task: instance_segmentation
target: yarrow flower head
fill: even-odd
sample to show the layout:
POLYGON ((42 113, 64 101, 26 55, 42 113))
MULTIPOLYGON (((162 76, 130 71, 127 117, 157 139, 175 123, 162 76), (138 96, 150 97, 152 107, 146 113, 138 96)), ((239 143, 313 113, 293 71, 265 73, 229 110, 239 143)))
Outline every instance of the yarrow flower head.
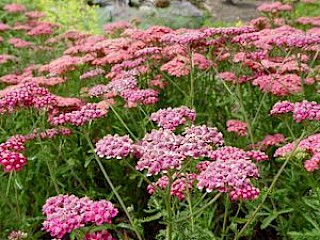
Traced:
POLYGON ((92 224, 99 225, 106 223, 110 224, 113 218, 118 214, 118 210, 115 208, 111 202, 105 200, 95 201, 91 200, 87 197, 79 198, 73 195, 58 195, 48 199, 42 209, 43 214, 46 216, 46 220, 43 223, 43 230, 49 232, 52 237, 62 238, 65 234, 70 233, 74 230, 84 226, 88 224, 92 224))
POLYGON ((132 151, 133 145, 133 141, 128 137, 130 136, 107 135, 96 143, 96 152, 99 157, 104 157, 108 159, 113 158, 121 159, 129 155, 132 151))
POLYGON ((248 124, 245 122, 238 120, 228 120, 227 123, 227 131, 229 132, 233 132, 240 136, 247 136, 248 134, 248 124))
POLYGON ((198 180, 197 186, 200 190, 204 189, 208 192, 215 190, 222 192, 228 192, 232 200, 245 199, 245 200, 257 198, 259 194, 259 190, 253 187, 250 182, 250 178, 257 178, 259 175, 257 167, 249 160, 240 158, 236 160, 232 159, 227 161, 219 160, 210 163, 206 170, 200 173, 197 178, 198 180))
POLYGON ((106 230, 102 230, 100 231, 89 233, 88 233, 84 236, 83 240, 116 240, 116 238, 115 238, 106 230))
POLYGON ((172 131, 175 130, 178 125, 182 125, 186 123, 187 120, 190 120, 191 122, 195 121, 196 115, 195 111, 184 106, 176 108, 172 108, 170 107, 166 109, 162 109, 156 112, 151 114, 150 119, 153 121, 157 122, 159 127, 162 127, 163 129, 167 129, 172 131))

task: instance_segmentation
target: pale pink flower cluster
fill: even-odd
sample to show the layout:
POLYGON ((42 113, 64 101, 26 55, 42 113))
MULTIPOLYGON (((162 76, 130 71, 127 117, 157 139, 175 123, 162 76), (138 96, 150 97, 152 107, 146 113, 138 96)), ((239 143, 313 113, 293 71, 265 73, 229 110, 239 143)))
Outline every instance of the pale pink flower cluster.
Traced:
POLYGON ((12 231, 8 236, 8 240, 22 240, 27 238, 28 236, 28 234, 24 232, 20 231, 12 231))
POLYGON ((28 34, 26 35, 33 36, 44 36, 53 34, 54 30, 54 25, 51 24, 46 22, 40 22, 26 33, 28 34))
POLYGON ((12 13, 18 13, 26 11, 26 10, 25 6, 24 6, 20 4, 17 4, 14 3, 10 4, 6 4, 3 9, 7 12, 12 13))
POLYGON ((84 73, 80 76, 80 78, 81 80, 88 79, 96 77, 105 73, 105 71, 101 68, 97 68, 92 70, 91 70, 84 73))
POLYGON ((238 120, 231 119, 233 120, 228 120, 226 124, 227 126, 227 131, 230 132, 236 133, 239 136, 247 136, 248 134, 248 123, 238 120))
POLYGON ((270 3, 265 3, 260 5, 257 9, 258 11, 268 13, 275 13, 287 11, 291 11, 292 10, 292 6, 288 4, 284 4, 280 2, 274 2, 270 3))
POLYGON ((132 90, 137 89, 137 81, 134 77, 130 76, 132 77, 126 77, 117 79, 110 82, 107 85, 99 84, 91 88, 90 88, 88 92, 90 96, 97 96, 101 95, 106 94, 107 97, 110 98, 120 95, 125 91, 128 90, 132 90))
POLYGON ((311 25, 315 26, 320 27, 320 17, 301 17, 297 19, 296 22, 303 25, 311 25))
POLYGON ((39 70, 41 72, 48 72, 52 74, 58 74, 56 75, 64 74, 69 71, 75 70, 77 65, 83 64, 82 58, 66 55, 54 60, 48 64, 42 66, 39 70))
POLYGON ((132 28, 132 25, 128 22, 122 21, 118 21, 113 23, 109 23, 105 25, 104 26, 104 31, 108 34, 116 34, 114 33, 120 32, 120 33, 127 29, 132 28))
MULTIPOLYGON (((16 56, 7 54, 1 54, 0 57, 0 64, 2 64, 6 63, 10 61, 17 61, 18 59, 16 56)), ((1 39, 0 41, 1 43, 1 39)))
MULTIPOLYGON (((179 200, 183 201, 186 197, 186 193, 191 191, 193 184, 196 179, 197 175, 193 173, 189 174, 190 173, 186 174, 177 174, 172 177, 173 179, 171 186, 171 190, 170 194, 173 196, 176 196, 179 200)), ((149 194, 154 194, 157 190, 157 188, 164 190, 168 187, 169 183, 169 179, 168 176, 163 176, 157 180, 158 181, 152 184, 153 185, 148 185, 147 189, 149 194)))
POLYGON ((307 171, 311 172, 320 169, 320 164, 319 166, 320 160, 320 134, 316 134, 308 137, 304 139, 299 142, 294 142, 284 145, 284 146, 277 149, 274 154, 274 157, 287 157, 291 155, 294 150, 304 151, 310 154, 311 157, 304 162, 304 166, 307 171))
POLYGON ((133 148, 133 141, 128 137, 130 136, 120 136, 116 135, 108 135, 103 138, 96 143, 96 150, 97 155, 101 158, 105 157, 107 159, 114 158, 121 159, 127 156, 132 152, 133 148))
POLYGON ((158 125, 158 126, 164 128, 162 129, 167 129, 172 131, 176 129, 177 126, 182 125, 183 125, 189 120, 192 122, 194 122, 196 118, 196 114, 195 110, 189 109, 188 107, 182 106, 183 107, 173 108, 170 107, 166 109, 160 109, 160 110, 156 112, 151 114, 150 119, 150 120, 155 121, 158 125))
POLYGON ((107 110, 94 103, 88 103, 80 108, 79 110, 71 111, 73 112, 62 113, 58 116, 50 115, 48 121, 53 125, 58 125, 69 124, 77 126, 81 126, 89 122, 89 121, 104 117, 107 113, 107 110))
POLYGON ((59 195, 47 199, 47 200, 42 210, 43 214, 46 216, 46 220, 43 223, 43 230, 50 233, 51 236, 54 237, 62 238, 66 233, 70 233, 74 230, 90 224, 100 225, 106 223, 111 224, 112 219, 118 214, 118 210, 115 208, 111 202, 105 200, 95 201, 91 200, 87 197, 79 198, 73 195, 59 195))
POLYGON ((271 115, 275 115, 287 113, 291 113, 293 114, 293 118, 297 123, 301 122, 305 120, 320 121, 320 104, 314 101, 310 102, 306 100, 301 101, 303 102, 299 102, 293 103, 287 101, 279 102, 275 104, 270 112, 271 115))
POLYGON ((32 43, 19 38, 10 38, 8 41, 8 43, 12 45, 16 48, 28 48, 33 45, 32 44, 32 43))
POLYGON ((215 128, 210 128, 206 126, 192 126, 185 129, 182 135, 175 135, 172 131, 164 129, 154 130, 151 133, 147 133, 141 141, 137 142, 134 146, 136 156, 139 160, 135 168, 141 171, 147 169, 147 175, 156 175, 161 172, 165 172, 171 169, 180 169, 183 162, 187 157, 199 158, 209 156, 209 154, 215 146, 220 146, 223 142, 223 135, 215 128))
POLYGON ((4 23, 0 22, 0 32, 6 31, 10 29, 12 28, 8 25, 4 23))
POLYGON ((127 89, 129 90, 125 90, 121 93, 121 97, 126 101, 126 107, 131 108, 131 107, 135 107, 139 104, 148 105, 152 105, 158 102, 158 96, 159 92, 157 90, 151 89, 127 89))
POLYGON ((225 146, 213 151, 209 152, 208 156, 211 160, 216 161, 222 161, 237 160, 241 159, 250 161, 249 160, 251 159, 257 161, 255 162, 266 161, 270 158, 263 152, 254 150, 252 151, 245 151, 236 147, 229 146, 225 146))
POLYGON ((83 239, 84 240, 116 240, 116 238, 115 238, 106 230, 100 230, 102 231, 98 231, 86 234, 83 239))
POLYGON ((26 16, 31 19, 37 19, 42 18, 46 16, 45 13, 38 11, 29 11, 25 13, 25 17, 26 16))

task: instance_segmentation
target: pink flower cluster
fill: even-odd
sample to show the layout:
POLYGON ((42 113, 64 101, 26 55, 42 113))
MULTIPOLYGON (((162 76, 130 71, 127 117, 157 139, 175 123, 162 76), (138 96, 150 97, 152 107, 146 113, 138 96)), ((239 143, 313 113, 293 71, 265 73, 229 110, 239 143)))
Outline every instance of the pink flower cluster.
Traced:
POLYGON ((268 13, 275 13, 287 11, 291 11, 292 10, 292 6, 288 4, 283 4, 280 2, 274 2, 270 3, 265 3, 261 5, 257 8, 258 11, 268 13))
POLYGON ((92 224, 99 225, 106 223, 111 224, 112 219, 118 214, 118 210, 115 208, 111 202, 105 200, 95 201, 91 200, 87 197, 79 198, 73 195, 59 195, 47 199, 47 200, 42 210, 43 213, 46 217, 46 219, 43 223, 43 230, 49 232, 52 237, 62 238, 66 233, 70 233, 74 230, 82 227, 88 224, 92 224))
POLYGON ((307 171, 311 172, 320 169, 320 150, 319 152, 320 146, 320 134, 316 134, 308 137, 304 139, 299 142, 294 142, 287 144, 282 147, 278 148, 274 154, 274 157, 286 157, 291 154, 295 150, 303 151, 308 153, 311 157, 304 162, 304 166, 307 171))
POLYGON ((10 38, 8 41, 9 44, 13 45, 13 47, 18 48, 29 48, 32 44, 32 43, 19 38, 10 38))
POLYGON ((310 102, 306 100, 304 100, 301 102, 292 103, 287 101, 278 102, 275 104, 270 112, 271 115, 275 115, 289 113, 293 113, 293 118, 297 123, 301 122, 305 120, 320 121, 320 104, 319 104, 315 102, 310 102))
POLYGON ((0 94, 0 111, 2 114, 8 112, 13 112, 16 108, 31 107, 38 109, 49 109, 55 105, 56 101, 55 97, 45 88, 39 87, 36 83, 28 82, 26 83, 19 84, 12 87, 8 87, 4 90, 2 90, 2 94, 0 94))
MULTIPOLYGON (((270 74, 268 75, 264 75, 260 76, 253 80, 253 85, 257 86, 261 89, 260 90, 264 92, 271 93, 277 96, 285 96, 298 93, 302 91, 302 87, 303 81, 300 76, 299 76, 295 74, 270 74)), ((304 83, 309 85, 314 83, 314 79, 310 78, 304 80, 304 83)))
POLYGON ((221 192, 229 192, 230 196, 232 200, 245 199, 253 199, 257 198, 259 194, 259 190, 253 187, 250 182, 250 178, 257 178, 259 175, 258 170, 255 164, 248 160, 242 158, 234 160, 235 159, 222 160, 218 160, 210 163, 206 170, 200 173, 197 178, 198 180, 197 186, 200 190, 204 189, 208 192, 212 192, 213 190, 217 190, 221 192))
MULTIPOLYGON (((193 174, 177 175, 173 176, 173 180, 172 182, 170 195, 178 197, 177 198, 182 201, 185 200, 186 194, 189 190, 191 192, 192 187, 193 183, 196 179, 196 174, 192 173, 193 174)), ((157 180, 158 181, 151 185, 148 185, 147 189, 149 194, 154 194, 158 188, 162 190, 164 190, 168 187, 169 183, 169 179, 168 176, 163 176, 157 180)))
POLYGON ((285 142, 285 136, 282 134, 275 134, 273 135, 267 135, 263 140, 256 143, 252 145, 250 145, 251 148, 256 149, 264 150, 269 147, 279 145, 281 143, 285 142))
POLYGON ((84 240, 116 240, 116 238, 115 238, 106 230, 102 230, 100 231, 94 232, 86 234, 83 239, 84 240))
POLYGON ((183 107, 173 108, 170 107, 166 109, 160 109, 160 110, 156 112, 151 114, 150 119, 150 120, 155 121, 158 125, 158 126, 164 128, 162 129, 167 129, 173 131, 175 130, 177 126, 182 125, 183 125, 189 120, 194 123, 196 117, 196 113, 194 110, 187 108, 189 107, 181 106, 183 107))
POLYGON ((104 157, 108 159, 113 158, 121 159, 129 155, 132 151, 133 145, 133 141, 128 137, 130 136, 107 135, 96 143, 96 152, 99 157, 104 157))
POLYGON ((12 13, 18 13, 26 11, 26 10, 25 6, 24 6, 20 4, 17 4, 13 3, 11 4, 7 4, 4 6, 4 10, 7 12, 12 13))
POLYGON ((238 120, 228 120, 227 123, 227 131, 229 132, 233 132, 237 134, 239 136, 247 136, 248 134, 248 124, 245 122, 238 120))
POLYGON ((69 124, 77 126, 81 126, 89 122, 89 121, 104 117, 107 113, 107 109, 101 107, 99 104, 89 103, 80 108, 80 110, 76 110, 71 112, 63 113, 56 116, 54 114, 50 115, 48 120, 51 124, 56 126, 57 125, 69 124))
POLYGON ((26 157, 21 153, 25 150, 25 146, 26 142, 39 138, 44 139, 51 139, 58 135, 67 136, 71 134, 71 130, 64 128, 52 128, 54 129, 49 129, 42 131, 35 129, 32 133, 25 135, 15 135, 10 138, 5 142, 0 144, 0 163, 3 167, 5 172, 18 171, 22 170, 22 168, 26 165, 27 161, 26 157))

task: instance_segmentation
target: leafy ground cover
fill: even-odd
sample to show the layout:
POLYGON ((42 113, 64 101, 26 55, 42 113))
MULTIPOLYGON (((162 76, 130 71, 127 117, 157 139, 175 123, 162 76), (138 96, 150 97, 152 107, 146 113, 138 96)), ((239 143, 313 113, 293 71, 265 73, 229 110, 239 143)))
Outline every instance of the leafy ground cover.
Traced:
POLYGON ((278 2, 261 5, 258 9, 262 16, 241 27, 186 29, 175 30, 157 25, 141 31, 125 21, 105 25, 103 36, 74 30, 62 31, 63 27, 56 23, 43 20, 44 14, 27 5, 5 2, 0 4, 0 42, 1 46, 0 65, 0 122, 1 126, 0 163, 1 167, 0 239, 254 239, 319 239, 320 232, 319 148, 320 144, 319 123, 320 118, 319 79, 320 17, 296 17, 303 4, 315 10, 320 4, 309 0, 294 6, 278 2))

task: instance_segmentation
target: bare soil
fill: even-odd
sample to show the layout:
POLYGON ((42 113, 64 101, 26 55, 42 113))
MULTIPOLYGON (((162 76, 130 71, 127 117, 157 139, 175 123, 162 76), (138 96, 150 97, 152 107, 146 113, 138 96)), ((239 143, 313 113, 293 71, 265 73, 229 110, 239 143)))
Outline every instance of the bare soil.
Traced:
POLYGON ((261 15, 256 10, 260 4, 270 1, 254 0, 233 0, 233 4, 227 3, 226 0, 204 0, 206 1, 201 5, 212 14, 213 21, 233 22, 240 21, 240 20, 246 22, 261 15))

